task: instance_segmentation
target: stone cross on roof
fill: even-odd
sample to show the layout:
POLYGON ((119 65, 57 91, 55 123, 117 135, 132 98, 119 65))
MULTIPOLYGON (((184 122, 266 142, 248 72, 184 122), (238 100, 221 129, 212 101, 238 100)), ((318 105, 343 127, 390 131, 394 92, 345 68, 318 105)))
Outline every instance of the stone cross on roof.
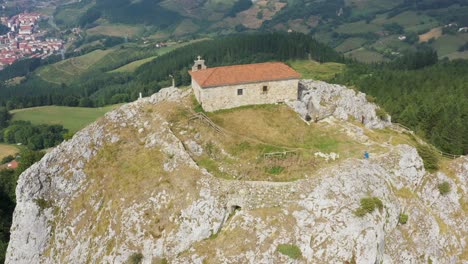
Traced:
POLYGON ((200 60, 201 60, 201 56, 197 56, 197 59, 200 60))

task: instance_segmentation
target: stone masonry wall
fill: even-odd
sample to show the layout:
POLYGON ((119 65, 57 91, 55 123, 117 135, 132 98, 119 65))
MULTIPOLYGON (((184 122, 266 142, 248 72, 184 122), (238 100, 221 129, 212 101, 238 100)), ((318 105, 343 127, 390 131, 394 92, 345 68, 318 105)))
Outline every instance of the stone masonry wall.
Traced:
POLYGON ((195 95, 201 104, 204 110, 209 112, 224 109, 233 108, 246 105, 269 104, 291 100, 297 100, 298 94, 298 79, 291 80, 287 80, 263 82, 208 88, 202 88, 194 81, 192 81, 192 85, 195 95), (238 95, 238 89, 243 89, 243 95, 238 95), (267 86, 268 90, 265 94, 263 91, 263 86, 267 86))
POLYGON ((196 98, 201 105, 201 100, 200 96, 201 98, 202 89, 196 81, 192 78, 191 85, 191 86, 193 90, 193 92, 196 98))

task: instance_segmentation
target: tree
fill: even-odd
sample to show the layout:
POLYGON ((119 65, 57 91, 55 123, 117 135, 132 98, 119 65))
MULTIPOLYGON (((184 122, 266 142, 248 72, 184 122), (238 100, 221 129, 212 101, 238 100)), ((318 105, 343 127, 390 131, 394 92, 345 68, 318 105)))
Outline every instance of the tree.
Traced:
POLYGON ((0 107, 0 129, 6 127, 11 117, 11 115, 8 110, 4 107, 0 107))
POLYGON ((1 24, 0 25, 0 35, 4 35, 8 33, 9 31, 10 33, 10 28, 8 26, 1 24))
POLYGON ((65 97, 63 101, 63 105, 69 106, 73 107, 78 106, 79 102, 78 98, 77 98, 74 96, 68 96, 66 97, 65 97))

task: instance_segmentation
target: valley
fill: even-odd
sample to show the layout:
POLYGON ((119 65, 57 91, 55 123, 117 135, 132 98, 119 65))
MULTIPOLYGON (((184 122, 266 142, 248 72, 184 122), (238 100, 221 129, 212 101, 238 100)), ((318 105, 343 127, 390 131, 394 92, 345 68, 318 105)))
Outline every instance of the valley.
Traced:
MULTIPOLYGON (((425 0, 420 3, 414 4, 401 0, 390 2, 381 0, 363 1, 354 1, 332 0, 325 3, 313 0, 290 0, 286 1, 266 0, 252 2, 244 0, 190 2, 175 0, 157 2, 143 1, 137 3, 127 0, 121 0, 118 5, 127 10, 125 14, 112 7, 112 1, 104 0, 85 0, 80 2, 66 1, 42 1, 44 3, 57 5, 52 15, 65 38, 80 38, 90 35, 101 35, 161 41, 190 39, 194 37, 209 37, 259 31, 299 32, 312 35, 317 39, 343 52, 349 57, 366 62, 377 62, 393 59, 406 50, 416 48, 420 45, 427 45, 438 51, 440 58, 446 57, 452 59, 466 57, 466 52, 460 49, 468 40, 466 14, 468 6, 461 0, 446 1, 442 3, 432 0, 425 0), (79 35, 70 34, 66 30, 79 27, 81 31, 79 35), (432 32, 440 32, 432 36, 432 32)), ((45 12, 41 6, 36 10, 45 12)))

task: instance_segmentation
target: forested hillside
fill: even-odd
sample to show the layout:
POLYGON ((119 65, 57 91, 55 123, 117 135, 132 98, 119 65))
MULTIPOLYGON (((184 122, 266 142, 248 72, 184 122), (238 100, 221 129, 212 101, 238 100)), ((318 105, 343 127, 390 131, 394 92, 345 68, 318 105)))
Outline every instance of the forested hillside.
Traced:
POLYGON ((401 123, 411 128, 417 133, 444 151, 455 154, 468 154, 468 95, 468 60, 462 60, 434 62, 434 56, 429 52, 418 53, 417 56, 409 55, 395 62, 381 65, 372 65, 356 64, 348 66, 346 72, 334 80, 350 85, 354 85, 359 89, 371 96, 392 115, 393 121, 401 123))
POLYGON ((459 29, 468 26, 468 2, 464 0, 441 1, 437 0, 410 1, 402 0, 389 1, 383 0, 362 1, 326 0, 270 0, 260 1, 240 0, 214 1, 191 1, 179 0, 161 1, 99 0, 95 1, 84 0, 75 3, 59 5, 54 14, 58 26, 65 31, 69 28, 79 26, 85 34, 106 34, 123 37, 128 36, 159 40, 178 39, 188 39, 194 37, 229 35, 241 32, 252 32, 291 31, 309 34, 347 56, 363 62, 374 62, 387 61, 395 58, 408 49, 416 49, 418 45, 424 43, 436 50, 441 58, 468 58, 468 53, 463 47, 468 41, 468 31, 459 29))
MULTIPOLYGON (((39 68, 36 72, 40 74, 31 74, 18 85, 0 87, 0 105, 6 106, 10 109, 52 104, 74 106, 100 106, 133 100, 137 98, 139 92, 148 95, 158 91, 159 89, 170 85, 169 74, 175 76, 177 85, 188 85, 190 81, 187 71, 193 62, 194 58, 199 55, 205 58, 209 66, 225 65, 243 63, 261 62, 275 60, 304 59, 310 57, 318 61, 343 61, 343 57, 332 49, 318 42, 309 36, 301 34, 254 34, 227 37, 197 42, 160 56, 153 61, 139 67, 135 73, 111 72, 112 67, 94 67, 86 71, 78 71, 73 68, 73 73, 62 82, 49 81, 48 74, 39 68)), ((59 62, 56 68, 63 69, 67 66, 59 62)), ((113 63, 116 69, 122 65, 113 63)), ((65 76, 66 72, 55 77, 65 76)), ((117 59, 125 59, 125 55, 117 59)))

